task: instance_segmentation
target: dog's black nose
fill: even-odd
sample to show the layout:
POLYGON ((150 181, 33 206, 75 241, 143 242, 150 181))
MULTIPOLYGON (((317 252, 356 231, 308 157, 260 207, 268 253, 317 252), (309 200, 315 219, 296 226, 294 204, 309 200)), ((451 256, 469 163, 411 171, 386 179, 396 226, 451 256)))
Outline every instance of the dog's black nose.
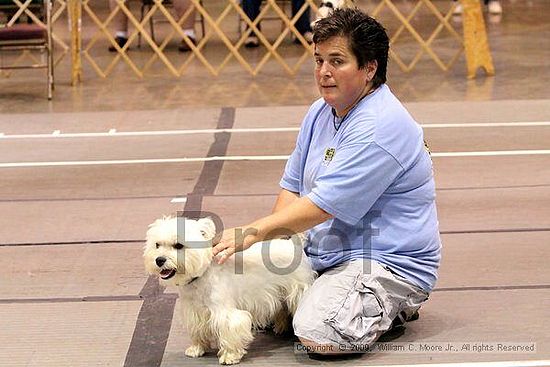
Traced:
POLYGON ((162 267, 165 262, 166 262, 166 258, 164 257, 157 257, 155 261, 158 267, 162 267))

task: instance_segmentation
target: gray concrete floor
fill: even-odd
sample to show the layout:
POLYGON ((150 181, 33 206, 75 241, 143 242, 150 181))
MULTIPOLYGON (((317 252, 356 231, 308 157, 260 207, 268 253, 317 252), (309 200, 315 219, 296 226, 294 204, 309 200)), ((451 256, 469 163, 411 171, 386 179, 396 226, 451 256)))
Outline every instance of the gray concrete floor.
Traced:
MULTIPOLYGON (((292 149, 297 128, 316 92, 307 66, 293 78, 286 77, 276 64, 254 79, 236 65, 232 74, 213 78, 202 68, 193 68, 190 74, 174 80, 161 69, 140 81, 122 67, 108 80, 99 79, 86 65, 85 83, 75 88, 68 86, 68 66, 60 63, 54 101, 46 102, 43 75, 22 72, 0 82, 0 213, 0 366, 191 366, 218 365, 213 353, 195 361, 182 355, 188 339, 182 325, 174 289, 162 289, 145 274, 140 256, 146 226, 156 218, 180 210, 201 210, 218 214, 226 226, 237 226, 270 212, 285 159, 199 162, 185 160, 216 155, 239 156, 286 156, 292 149), (195 130, 233 128, 229 134, 195 130), (238 130, 288 128, 284 132, 238 130), (187 197, 187 203, 173 202, 177 197, 187 197)), ((550 338, 545 325, 550 316, 550 271, 547 265, 550 241, 550 125, 549 52, 550 28, 547 18, 550 1, 502 1, 504 13, 499 22, 487 22, 497 75, 466 81, 463 57, 451 72, 442 73, 428 58, 417 69, 407 74, 391 66, 388 83, 422 125, 433 152, 444 252, 439 281, 419 320, 408 324, 405 335, 395 342, 465 345, 501 343, 536 343, 535 353, 491 352, 370 353, 357 360, 319 363, 293 351, 293 341, 260 332, 242 365, 311 365, 368 366, 476 363, 489 366, 550 365, 550 338)))

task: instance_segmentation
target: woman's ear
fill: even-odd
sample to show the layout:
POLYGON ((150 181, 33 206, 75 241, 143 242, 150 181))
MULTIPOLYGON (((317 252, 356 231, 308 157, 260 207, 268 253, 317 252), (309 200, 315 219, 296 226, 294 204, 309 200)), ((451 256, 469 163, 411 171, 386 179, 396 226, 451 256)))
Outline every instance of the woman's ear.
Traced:
POLYGON ((376 73, 378 65, 377 60, 370 60, 372 61, 368 61, 366 67, 367 77, 367 81, 370 82, 374 77, 376 73))

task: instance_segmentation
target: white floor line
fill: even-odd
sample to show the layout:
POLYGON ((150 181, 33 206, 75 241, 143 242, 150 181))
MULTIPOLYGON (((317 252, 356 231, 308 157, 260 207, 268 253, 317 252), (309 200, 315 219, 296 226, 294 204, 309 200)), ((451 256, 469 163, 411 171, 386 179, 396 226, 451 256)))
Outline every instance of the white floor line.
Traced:
POLYGON ((176 197, 174 198, 169 202, 174 203, 186 203, 187 201, 187 197, 176 197))
POLYGON ((59 134, 54 136, 50 134, 23 134, 5 135, 1 138, 8 139, 33 139, 56 138, 83 138, 104 137, 153 136, 176 135, 184 135, 207 134, 221 133, 225 132, 230 133, 250 133, 285 132, 298 132, 300 127, 287 127, 285 128, 265 128, 221 129, 198 129, 194 130, 190 129, 186 130, 169 130, 147 131, 131 131, 123 132, 117 131, 113 133, 106 132, 88 133, 69 133, 59 134))
POLYGON ((489 151, 467 152, 441 152, 439 153, 435 152, 431 153, 432 157, 469 157, 492 156, 504 156, 527 155, 546 155, 550 154, 550 150, 513 150, 511 151, 489 151))
MULTIPOLYGON (((61 133, 58 129, 56 134, 8 134, 0 135, 0 139, 35 139, 58 138, 82 138, 105 137, 153 136, 174 135, 210 134, 227 132, 234 133, 258 133, 281 132, 295 132, 299 131, 299 127, 283 127, 279 128, 244 128, 222 129, 204 129, 141 131, 132 131, 122 132, 112 129, 108 132, 82 133, 61 133)), ((518 127, 541 126, 550 126, 550 121, 535 121, 533 122, 519 122, 497 123, 430 123, 421 125, 424 129, 441 128, 477 128, 500 127, 518 127)))
MULTIPOLYGON (((468 362, 446 363, 422 364, 411 364, 401 365, 397 364, 391 365, 367 365, 370 367, 400 367, 404 366, 411 367, 550 367, 550 360, 528 360, 526 361, 519 361, 485 362, 468 362)), ((357 366, 361 366, 358 363, 357 366)))
POLYGON ((185 158, 148 159, 124 160, 113 160, 91 161, 64 161, 42 162, 27 162, 5 163, 0 163, 0 168, 33 167, 69 166, 105 165, 141 164, 181 163, 205 162, 212 161, 235 161, 252 160, 256 161, 265 160, 284 160, 288 159, 288 155, 282 155, 280 156, 234 156, 185 158))
MULTIPOLYGON (((272 155, 270 156, 221 156, 207 157, 185 158, 145 159, 123 160, 75 161, 13 162, 0 163, 0 168, 44 167, 63 166, 80 166, 103 165, 143 164, 181 163, 205 162, 214 161, 279 161, 288 159, 288 155, 272 155)), ((432 153, 432 157, 472 157, 495 156, 537 155, 550 155, 550 150, 517 150, 515 151, 493 151, 471 152, 450 152, 432 153)))
POLYGON ((432 123, 424 124, 420 125, 425 129, 428 128, 472 128, 503 127, 520 127, 543 126, 550 126, 550 121, 535 121, 531 122, 520 122, 498 123, 432 123))

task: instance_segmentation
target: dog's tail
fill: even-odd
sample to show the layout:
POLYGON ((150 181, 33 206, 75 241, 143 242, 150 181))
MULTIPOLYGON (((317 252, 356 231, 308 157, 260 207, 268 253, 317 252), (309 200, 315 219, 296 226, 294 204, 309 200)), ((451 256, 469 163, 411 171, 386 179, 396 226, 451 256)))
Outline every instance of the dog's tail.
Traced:
MULTIPOLYGON (((299 267, 294 271, 293 276, 295 277, 295 281, 286 291, 287 296, 285 301, 288 309, 291 315, 294 315, 297 309, 299 303, 304 293, 313 283, 317 277, 317 273, 311 268, 311 265, 306 255, 302 251, 302 261, 299 267)), ((302 246, 307 242, 303 233, 300 233, 296 235, 302 246)))
POLYGON ((301 277, 300 281, 294 283, 287 289, 285 302, 288 310, 291 315, 294 315, 297 309, 299 303, 304 293, 310 286, 316 278, 316 273, 310 270, 301 277))
POLYGON ((297 309, 300 300, 303 294, 307 289, 309 285, 305 283, 298 283, 293 285, 288 291, 288 294, 285 301, 288 310, 291 315, 294 315, 297 309))
POLYGON ((297 308, 299 300, 300 300, 301 296, 305 290, 302 284, 294 284, 289 291, 289 292, 285 300, 287 308, 292 316, 295 312, 297 308))

